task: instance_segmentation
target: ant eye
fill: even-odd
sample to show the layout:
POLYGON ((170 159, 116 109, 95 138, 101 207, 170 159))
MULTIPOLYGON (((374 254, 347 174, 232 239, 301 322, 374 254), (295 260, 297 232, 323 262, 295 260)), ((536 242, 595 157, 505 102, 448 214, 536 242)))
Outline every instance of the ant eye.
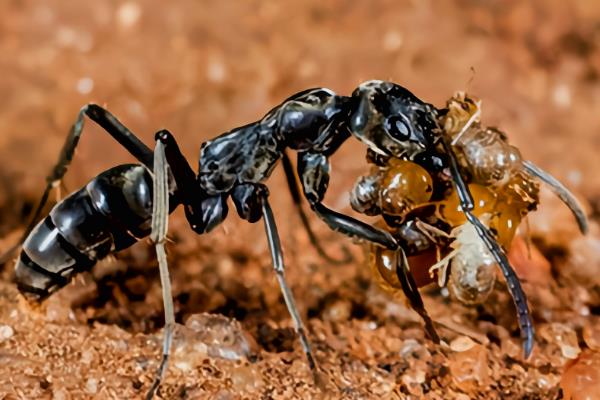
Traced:
POLYGON ((385 130, 395 139, 400 141, 404 141, 408 140, 411 136, 411 131, 410 127, 402 116, 392 116, 387 118, 384 125, 385 130))

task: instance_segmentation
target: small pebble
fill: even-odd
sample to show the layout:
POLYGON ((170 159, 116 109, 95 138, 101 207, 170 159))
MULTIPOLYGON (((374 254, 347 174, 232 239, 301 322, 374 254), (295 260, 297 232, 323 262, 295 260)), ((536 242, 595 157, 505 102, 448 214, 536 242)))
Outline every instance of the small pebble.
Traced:
POLYGON ((551 323, 553 324, 546 325, 540 328, 540 336, 560 349, 561 356, 565 359, 576 359, 581 350, 578 343, 577 333, 572 328, 567 325, 559 323, 551 323))
POLYGON ((350 318, 352 306, 349 301, 340 299, 335 301, 326 308, 324 312, 324 319, 335 322, 341 322, 346 321, 350 318))
POLYGON ((85 388, 86 392, 91 394, 95 394, 97 393, 98 385, 98 381, 94 378, 89 378, 86 382, 85 388))
POLYGON ((94 80, 88 77, 83 77, 78 80, 76 85, 77 91, 81 94, 88 94, 92 91, 94 87, 94 80))
POLYGON ((237 392, 246 391, 254 391, 262 386, 263 382, 258 369, 248 365, 243 365, 232 369, 231 375, 232 385, 235 387, 237 392))
POLYGON ((572 400, 595 400, 600 399, 600 353, 586 350, 573 362, 567 365, 561 379, 560 385, 564 393, 564 398, 572 400))
POLYGON ((207 65, 207 77, 209 81, 216 83, 221 83, 226 79, 227 73, 225 65, 222 60, 216 58, 212 58, 214 59, 210 59, 207 65))
POLYGON ((404 39, 401 33, 397 31, 393 30, 394 31, 389 31, 384 34, 382 44, 383 49, 388 52, 393 52, 399 50, 402 46, 404 39))
POLYGON ((90 365, 93 361, 95 357, 94 353, 93 351, 88 349, 89 350, 84 350, 81 355, 80 362, 86 365, 90 365))
POLYGON ((221 315, 205 314, 195 314, 189 318, 184 326, 178 325, 175 330, 174 341, 173 363, 179 370, 188 371, 200 364, 208 357, 213 357, 230 360, 239 360, 256 352, 256 344, 251 336, 244 330, 239 322, 221 315))
POLYGON ((463 393, 457 393, 454 398, 456 400, 470 400, 470 397, 467 395, 463 393))
POLYGON ((452 341, 450 344, 450 347, 453 351, 458 352, 463 352, 469 350, 475 346, 476 344, 472 339, 466 336, 460 336, 452 341))
POLYGON ((567 84, 561 83, 555 87, 552 94, 552 98, 556 106, 560 108, 570 108, 572 101, 571 89, 567 84))
POLYGON ((450 357, 450 362, 449 366, 453 380, 459 389, 466 392, 473 391, 488 385, 490 381, 490 370, 488 364, 488 353, 486 347, 475 343, 469 350, 461 352, 452 353, 450 357))
POLYGON ((8 325, 0 325, 0 341, 3 341, 10 338, 14 335, 14 331, 12 327, 8 325))
POLYGON ((52 400, 66 400, 71 398, 68 394, 65 389, 59 388, 61 389, 54 390, 52 394, 52 400))

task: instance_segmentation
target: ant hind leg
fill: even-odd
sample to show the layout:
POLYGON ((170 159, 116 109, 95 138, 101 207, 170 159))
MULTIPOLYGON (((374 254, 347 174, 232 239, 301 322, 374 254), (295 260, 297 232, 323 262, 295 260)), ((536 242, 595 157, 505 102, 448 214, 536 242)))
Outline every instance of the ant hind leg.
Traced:
POLYGON ((159 267, 165 318, 162 358, 153 383, 147 394, 146 398, 149 400, 153 398, 167 369, 168 363, 175 325, 175 321, 173 301, 168 266, 165 249, 165 245, 168 227, 169 207, 168 172, 164 145, 158 137, 157 139, 154 156, 154 177, 152 227, 151 239, 155 245, 159 267))
POLYGON ((283 253, 274 217, 266 196, 263 199, 262 209, 263 219, 271 253, 272 262, 283 297, 294 324, 295 330, 299 338, 310 368, 317 383, 320 383, 320 377, 317 364, 314 358, 310 343, 307 337, 305 328, 296 306, 293 295, 285 279, 285 266, 283 260, 283 253))
POLYGON ((84 123, 84 116, 88 117, 99 125, 116 140, 131 154, 148 168, 152 169, 152 151, 115 117, 105 109, 95 104, 88 104, 81 108, 61 150, 57 161, 46 179, 46 187, 33 213, 29 223, 18 242, 0 256, 0 265, 5 263, 21 245, 36 225, 43 209, 48 200, 51 190, 59 186, 71 162, 83 131, 84 123))

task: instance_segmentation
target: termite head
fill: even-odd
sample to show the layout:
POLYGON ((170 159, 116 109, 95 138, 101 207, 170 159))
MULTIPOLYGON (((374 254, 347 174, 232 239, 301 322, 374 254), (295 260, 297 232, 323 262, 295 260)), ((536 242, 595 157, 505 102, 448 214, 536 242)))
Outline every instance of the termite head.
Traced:
POLYGON ((350 122, 350 129, 357 138, 367 144, 371 150, 379 154, 396 157, 411 157, 432 146, 434 130, 436 126, 437 110, 431 105, 423 102, 402 86, 389 82, 373 80, 361 84, 354 92, 352 96, 353 106, 350 122))

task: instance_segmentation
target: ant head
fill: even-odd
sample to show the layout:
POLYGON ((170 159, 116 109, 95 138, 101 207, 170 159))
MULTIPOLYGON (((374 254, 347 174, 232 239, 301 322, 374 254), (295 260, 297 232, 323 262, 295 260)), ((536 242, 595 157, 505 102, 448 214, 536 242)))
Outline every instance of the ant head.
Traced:
POLYGON ((352 96, 354 107, 351 116, 350 128, 356 137, 368 145, 370 149, 379 154, 398 157, 405 155, 411 156, 421 152, 433 144, 433 130, 436 126, 437 110, 431 105, 423 102, 406 89, 391 82, 373 80, 361 84, 354 92, 352 96))

